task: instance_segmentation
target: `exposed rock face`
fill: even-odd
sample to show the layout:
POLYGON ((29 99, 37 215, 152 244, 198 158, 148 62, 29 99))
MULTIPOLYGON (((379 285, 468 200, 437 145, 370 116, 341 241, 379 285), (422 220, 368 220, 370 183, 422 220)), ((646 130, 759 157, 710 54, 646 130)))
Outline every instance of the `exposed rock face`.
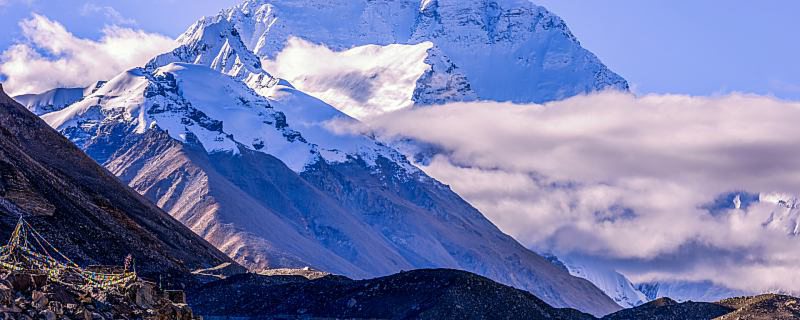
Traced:
POLYGON ((23 215, 52 244, 80 265, 102 264, 107 265, 120 265, 129 253, 133 255, 142 274, 152 278, 162 277, 166 284, 188 283, 189 270, 230 261, 224 254, 193 233, 179 222, 126 186, 44 122, 0 91, 0 239, 7 239, 19 215, 23 215))
POLYGON ((440 267, 467 270, 531 292, 555 306, 569 306, 597 314, 612 312, 620 308, 592 284, 558 269, 505 234, 446 186, 425 175, 395 150, 363 134, 338 134, 325 125, 330 121, 354 121, 331 106, 290 87, 277 84, 272 99, 260 96, 242 82, 202 65, 175 63, 154 70, 134 69, 118 75, 96 93, 63 110, 42 116, 50 123, 123 180, 233 258, 252 269, 309 267, 356 278, 376 277, 411 269, 440 267))
POLYGON ((483 277, 461 271, 438 269, 403 272, 387 277, 358 281, 336 276, 329 276, 314 280, 308 280, 299 276, 262 276, 251 274, 236 276, 206 285, 190 295, 190 304, 207 319, 226 316, 242 317, 246 319, 266 319, 278 316, 290 318, 298 317, 309 318, 442 319, 595 319, 590 315, 570 309, 555 309, 530 293, 499 284, 483 277))
MULTIPOLYGON (((258 56, 267 59, 274 59, 286 48, 287 40, 297 37, 338 51, 368 45, 388 46, 395 44, 414 45, 429 41, 435 48, 425 60, 432 67, 419 80, 413 98, 418 105, 475 99, 536 103, 558 100, 578 94, 609 89, 628 91, 628 84, 624 79, 607 68, 595 55, 583 48, 561 19, 545 9, 526 0, 401 0, 397 1, 261 0, 248 0, 213 17, 201 20, 186 33, 190 34, 199 25, 226 21, 235 27, 246 46, 258 56), (449 62, 453 68, 431 62, 438 59, 449 62), (430 78, 449 79, 445 81, 430 82, 430 78)), ((318 76, 311 70, 307 77, 318 76)), ((298 84, 300 90, 311 89, 298 84)), ((348 113, 356 117, 361 113, 348 113)))

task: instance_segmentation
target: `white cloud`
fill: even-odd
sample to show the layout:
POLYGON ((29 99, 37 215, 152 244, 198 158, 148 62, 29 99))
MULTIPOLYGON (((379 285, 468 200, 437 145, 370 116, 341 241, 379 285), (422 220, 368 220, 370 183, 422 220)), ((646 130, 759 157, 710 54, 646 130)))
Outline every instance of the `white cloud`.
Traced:
POLYGON ((733 191, 800 193, 800 104, 763 97, 737 94, 711 98, 670 95, 652 95, 639 98, 623 93, 604 93, 573 98, 545 105, 516 105, 492 102, 463 103, 401 111, 370 120, 368 129, 386 137, 406 136, 442 147, 446 152, 435 157, 423 170, 447 184, 484 213, 499 227, 534 249, 562 254, 589 255, 614 264, 634 280, 671 279, 694 280, 709 279, 741 290, 800 289, 800 237, 789 235, 796 226, 798 210, 782 209, 774 203, 761 202, 742 209, 722 209, 712 213, 702 208, 723 194, 733 191), (776 220, 765 226, 773 212, 776 220))
POLYGON ((110 6, 101 6, 91 3, 85 3, 81 10, 81 14, 84 16, 89 16, 97 14, 101 14, 113 24, 120 25, 135 25, 137 24, 136 20, 129 18, 125 17, 118 11, 114 8, 110 6))
POLYGON ((433 43, 423 42, 415 45, 393 44, 384 46, 374 45, 357 46, 343 51, 335 51, 323 45, 316 44, 290 36, 284 49, 276 56, 275 60, 262 59, 264 68, 274 75, 287 80, 299 89, 338 107, 345 113, 357 119, 409 107, 414 103, 412 99, 418 79, 431 67, 424 62, 433 43))
POLYGON ((19 23, 26 41, 12 45, 0 55, 0 74, 8 78, 3 87, 11 94, 39 92, 56 87, 84 86, 98 80, 105 80, 122 71, 130 68, 144 65, 148 60, 157 54, 168 51, 175 46, 174 40, 164 36, 116 26, 108 26, 103 29, 103 36, 97 41, 77 37, 66 30, 64 26, 43 16, 35 14, 30 18, 19 23))

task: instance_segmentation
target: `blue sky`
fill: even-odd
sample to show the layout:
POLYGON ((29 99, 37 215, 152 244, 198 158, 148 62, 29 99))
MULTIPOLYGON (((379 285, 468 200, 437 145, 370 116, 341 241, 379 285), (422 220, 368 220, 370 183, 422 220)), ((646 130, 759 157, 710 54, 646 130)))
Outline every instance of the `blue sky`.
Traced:
MULTIPOLYGON (((597 54, 607 65, 630 81, 637 93, 683 93, 695 95, 714 95, 735 91, 774 95, 781 98, 800 100, 800 38, 793 34, 800 29, 800 19, 795 18, 800 9, 800 1, 721 1, 614 0, 596 1, 574 0, 536 0, 564 18, 585 47, 597 54)), ((200 16, 213 14, 237 2, 233 0, 158 1, 154 0, 125 1, 81 0, 46 1, 40 0, 0 0, 0 49, 4 49, 22 37, 18 22, 36 12, 62 24, 78 37, 98 39, 104 25, 114 24, 175 37, 200 16), (113 8, 118 14, 108 11, 107 7, 113 8)))
POLYGON ((797 34, 800 29, 800 1, 784 0, 749 1, 739 0, 698 1, 692 0, 615 0, 597 1, 575 0, 535 0, 540 4, 561 16, 585 47, 597 54, 604 62, 631 82, 638 93, 684 93, 696 95, 709 95, 738 91, 775 95, 782 98, 800 100, 800 38, 797 34))
POLYGON ((64 25, 70 31, 81 37, 98 38, 103 26, 107 24, 119 24, 119 22, 103 13, 95 10, 85 10, 94 7, 110 7, 116 10, 127 20, 122 22, 134 22, 127 26, 140 28, 146 31, 158 33, 174 37, 180 34, 192 23, 202 16, 216 14, 221 9, 240 2, 236 0, 118 0, 94 0, 90 1, 82 0, 0 0, 0 29, 4 35, 0 39, 0 47, 4 48, 21 35, 17 25, 19 21, 29 17, 32 12, 41 14, 64 25))

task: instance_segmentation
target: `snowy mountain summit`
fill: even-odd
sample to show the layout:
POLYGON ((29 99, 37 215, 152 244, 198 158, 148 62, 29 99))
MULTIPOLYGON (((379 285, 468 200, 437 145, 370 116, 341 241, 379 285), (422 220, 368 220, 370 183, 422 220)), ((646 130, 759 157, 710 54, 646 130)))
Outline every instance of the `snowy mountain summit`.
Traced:
POLYGON ((274 77, 262 68, 241 39, 242 33, 223 20, 215 23, 194 25, 179 48, 153 58, 146 66, 124 71, 87 96, 65 108, 42 116, 46 121, 125 182, 241 264, 255 270, 278 267, 299 268, 305 266, 358 278, 374 277, 417 268, 450 268, 471 271, 531 292, 553 305, 574 307, 599 315, 614 311, 619 307, 591 283, 558 269, 505 234, 449 188, 424 174, 395 150, 366 135, 338 132, 328 124, 332 121, 356 121, 330 105, 274 77))
POLYGON ((180 40, 188 41, 192 32, 200 27, 225 21, 235 28, 246 46, 262 59, 266 67, 278 77, 286 79, 298 88, 331 104, 353 117, 362 118, 416 105, 435 104, 453 101, 486 100, 541 103, 599 90, 628 90, 628 84, 624 79, 607 68, 594 54, 583 48, 561 19, 545 9, 526 0, 399 0, 395 1, 273 0, 248 0, 239 5, 198 21, 180 40))
POLYGON ((470 271, 531 292, 553 306, 577 308, 600 316, 620 308, 596 286, 557 268, 504 233, 449 188, 419 170, 399 152, 368 135, 337 131, 334 123, 420 105, 463 100, 486 99, 542 102, 606 88, 625 90, 628 84, 580 46, 559 18, 526 1, 281 1, 247 1, 216 16, 201 19, 180 36, 178 48, 152 58, 146 65, 123 72, 65 108, 43 115, 44 119, 119 178, 241 264, 255 271, 267 268, 313 268, 356 278, 374 277, 417 268, 449 268, 470 271))

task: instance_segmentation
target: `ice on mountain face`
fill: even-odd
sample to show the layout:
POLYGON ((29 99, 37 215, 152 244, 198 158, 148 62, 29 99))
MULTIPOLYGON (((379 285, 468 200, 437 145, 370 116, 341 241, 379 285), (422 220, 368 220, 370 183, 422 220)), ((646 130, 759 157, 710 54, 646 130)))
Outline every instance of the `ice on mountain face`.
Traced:
POLYGON ((60 110, 76 102, 98 90, 105 82, 99 81, 85 88, 57 88, 36 94, 25 94, 13 97, 15 100, 27 108, 28 110, 37 115, 41 115, 60 110))
MULTIPOLYGON (((306 1, 284 0, 248 0, 211 18, 204 19, 200 23, 227 21, 237 29, 245 45, 265 60, 279 63, 282 52, 297 51, 290 39, 297 37, 312 43, 326 46, 337 54, 328 56, 324 64, 341 66, 340 75, 362 74, 363 68, 353 67, 351 51, 363 46, 382 46, 381 55, 399 57, 406 48, 392 45, 402 44, 415 46, 427 42, 432 43, 434 49, 425 57, 407 56, 408 61, 430 65, 425 76, 419 77, 412 101, 416 104, 430 104, 477 99, 520 102, 545 102, 564 98, 578 94, 607 89, 628 90, 627 82, 607 68, 590 52, 582 48, 561 19, 529 1, 440 0, 368 1, 363 0, 342 2, 318 0, 306 1)), ((309 81, 296 84, 299 89, 313 93, 325 92, 324 100, 356 117, 374 112, 374 106, 341 95, 341 85, 348 85, 339 81, 309 81)), ((295 79, 325 79, 331 68, 304 68, 287 73, 285 77, 295 79)), ((390 73, 397 69, 397 59, 381 59, 390 73)), ((370 88, 377 90, 384 86, 394 86, 392 82, 378 81, 370 88)), ((405 105, 394 103, 386 111, 405 105)))
POLYGON ((654 300, 663 297, 668 297, 679 302, 693 301, 698 302, 713 302, 728 298, 742 296, 752 295, 754 292, 746 292, 732 289, 717 285, 709 281, 664 281, 662 282, 653 282, 637 284, 637 288, 647 297, 647 300, 654 300))
POLYGON ((739 191, 741 192, 731 192, 720 195, 711 203, 700 207, 707 210, 713 215, 725 214, 729 210, 748 210, 751 206, 758 205, 771 205, 773 207, 769 215, 765 217, 762 226, 768 228, 779 230, 789 235, 795 236, 800 235, 800 202, 796 196, 784 193, 754 193, 739 191))
POLYGON ((149 72, 145 69, 133 69, 116 77, 98 91, 66 109, 42 116, 46 121, 81 146, 85 139, 94 136, 99 124, 114 121, 127 124, 133 132, 140 134, 153 127, 164 129, 174 138, 185 143, 199 143, 209 152, 238 153, 240 147, 270 154, 280 159, 297 172, 320 159, 330 162, 343 162, 361 158, 368 166, 374 166, 377 158, 382 157, 396 161, 410 174, 418 171, 398 153, 364 136, 331 132, 326 125, 328 121, 349 118, 323 102, 290 87, 275 85, 272 91, 273 99, 267 99, 234 78, 200 65, 179 63, 172 63, 149 72))
POLYGON ((592 285, 555 268, 505 234, 445 186, 429 178, 393 150, 361 135, 341 135, 328 131, 327 121, 355 121, 324 102, 285 85, 273 86, 268 100, 235 78, 201 65, 172 63, 154 70, 133 69, 116 77, 94 94, 60 111, 44 115, 44 119, 122 179, 238 261, 249 266, 295 267, 308 265, 355 277, 375 277, 413 268, 454 268, 475 272, 501 282, 530 291, 553 305, 577 307, 600 315, 616 310, 613 302, 592 285))
POLYGON ((157 56, 147 63, 146 69, 151 71, 175 62, 182 62, 203 65, 228 75, 244 82, 254 89, 267 88, 275 85, 279 82, 262 68, 260 60, 243 44, 237 30, 224 20, 212 22, 206 19, 192 25, 189 30, 178 38, 179 47, 170 52, 157 56))
POLYGON ((782 231, 789 235, 796 236, 800 235, 800 202, 797 197, 786 194, 776 193, 763 193, 760 195, 759 202, 773 204, 776 206, 762 226, 782 231))
POLYGON ((296 267, 309 265, 356 277, 379 276, 407 269, 441 267, 467 270, 534 293, 552 305, 576 307, 598 315, 616 310, 616 305, 594 286, 554 267, 503 233, 448 188, 428 177, 395 151, 365 136, 334 133, 329 127, 330 121, 356 121, 320 100, 280 83, 264 89, 267 99, 235 77, 199 64, 172 63, 156 68, 135 68, 117 76, 95 93, 69 107, 42 117, 127 183, 235 259, 250 266, 296 267))
POLYGON ((565 268, 574 276, 588 280, 600 289, 622 307, 627 308, 638 306, 650 300, 623 275, 610 268, 594 264, 589 260, 577 258, 560 258, 550 255, 549 260, 555 265, 565 268))

